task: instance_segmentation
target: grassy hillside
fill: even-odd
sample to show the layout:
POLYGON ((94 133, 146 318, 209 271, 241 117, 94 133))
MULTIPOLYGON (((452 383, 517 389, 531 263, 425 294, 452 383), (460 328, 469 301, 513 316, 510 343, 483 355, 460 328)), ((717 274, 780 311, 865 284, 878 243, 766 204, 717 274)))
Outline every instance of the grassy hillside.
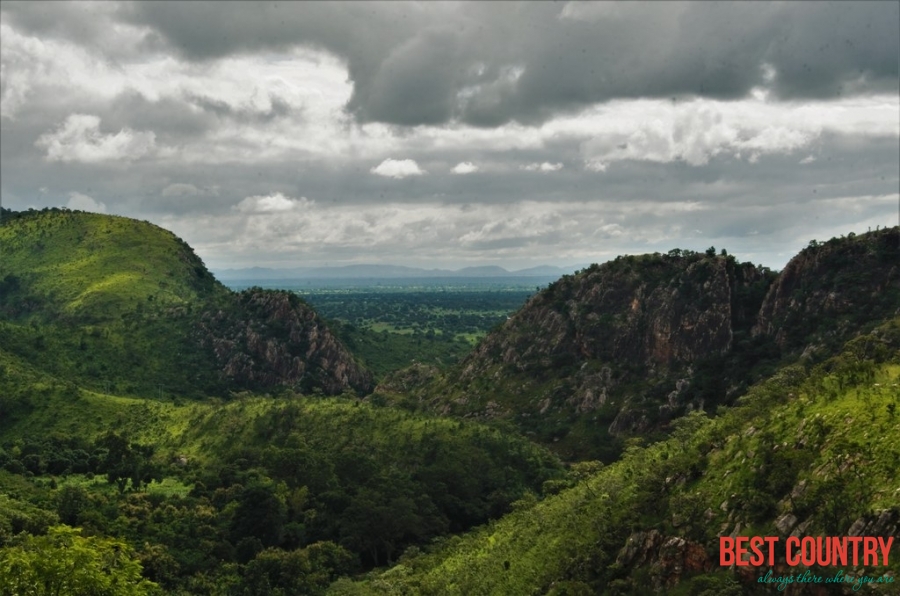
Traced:
POLYGON ((0 243, 3 253, 0 272, 3 288, 0 305, 9 318, 19 320, 36 317, 44 323, 59 318, 87 323, 113 322, 126 315, 142 311, 154 311, 195 305, 200 301, 227 294, 227 290, 215 280, 189 246, 170 232, 144 222, 116 216, 54 210, 20 214, 0 225, 0 243))
POLYGON ((360 366, 307 305, 282 293, 250 290, 235 295, 215 280, 189 246, 170 232, 148 223, 114 216, 59 210, 8 214, 0 228, 0 348, 61 381, 112 394, 160 398, 218 396, 226 397, 232 391, 250 388, 267 392, 285 388, 334 394, 350 388, 364 393, 371 387, 371 375, 360 366))
MULTIPOLYGON (((675 594, 739 594, 760 592, 755 569, 739 574, 718 566, 718 536, 733 534, 785 536, 798 528, 801 535, 900 535, 900 467, 900 446, 895 439, 900 433, 900 318, 871 333, 848 343, 841 354, 809 368, 793 365, 752 389, 737 406, 712 419, 697 413, 680 421, 672 438, 649 446, 630 446, 620 461, 588 475, 584 464, 573 468, 575 485, 552 497, 519 501, 514 513, 460 538, 449 539, 420 554, 402 558, 399 564, 362 582, 335 582, 328 594, 645 594, 656 589, 675 594)), ((852 575, 898 573, 900 564, 895 547, 889 568, 844 569, 852 575)), ((898 593, 895 587, 884 586, 876 593, 898 593)), ((812 570, 830 576, 836 570, 812 570)))
POLYGON ((144 222, 119 217, 68 211, 51 210, 13 215, 0 226, 0 287, 0 344, 3 352, 16 355, 19 360, 48 373, 62 383, 73 383, 107 393, 153 396, 179 394, 192 396, 224 391, 210 354, 198 349, 189 331, 201 309, 227 300, 230 291, 216 282, 190 248, 170 232, 144 222))

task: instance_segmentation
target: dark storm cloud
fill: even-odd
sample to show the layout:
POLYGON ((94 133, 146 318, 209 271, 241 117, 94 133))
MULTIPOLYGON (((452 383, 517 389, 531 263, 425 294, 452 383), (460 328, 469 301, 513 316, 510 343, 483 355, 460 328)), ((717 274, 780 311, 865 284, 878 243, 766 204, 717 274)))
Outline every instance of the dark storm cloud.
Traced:
POLYGON ((11 1, 3 0, 2 8, 3 16, 19 30, 43 38, 52 38, 68 40, 80 46, 104 52, 107 60, 115 62, 120 58, 132 57, 147 50, 160 50, 166 46, 159 34, 148 28, 138 31, 132 29, 124 30, 116 25, 124 18, 123 9, 125 5, 114 2, 96 2, 88 4, 77 2, 51 2, 11 1))
POLYGON ((512 120, 540 123, 560 112, 616 98, 696 95, 717 98, 740 98, 756 86, 769 85, 781 99, 826 98, 865 92, 897 90, 900 8, 897 2, 677 3, 453 3, 229 3, 227 12, 217 3, 150 2, 125 6, 121 11, 134 24, 152 27, 188 59, 206 60, 243 52, 263 52, 302 44, 327 49, 345 59, 355 88, 347 107, 358 119, 403 125, 436 124, 455 120, 489 128, 512 120), (767 79, 766 64, 774 69, 767 79))
POLYGON ((900 171, 900 122, 897 110, 897 4, 747 3, 265 3, 13 4, 2 2, 3 85, 0 194, 5 205, 16 209, 73 204, 102 206, 107 212, 141 218, 175 229, 209 261, 227 267, 363 260, 428 265, 574 263, 677 247, 704 250, 711 244, 776 268, 810 240, 896 222, 900 171))

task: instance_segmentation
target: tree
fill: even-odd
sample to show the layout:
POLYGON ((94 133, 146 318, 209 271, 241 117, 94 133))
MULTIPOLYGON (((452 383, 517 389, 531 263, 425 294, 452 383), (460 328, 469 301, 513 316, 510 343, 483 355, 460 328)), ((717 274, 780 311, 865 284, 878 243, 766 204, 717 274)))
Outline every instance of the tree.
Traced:
POLYGON ((117 485, 120 493, 124 493, 130 479, 133 491, 139 489, 143 483, 147 483, 154 479, 161 480, 160 470, 151 460, 154 450, 152 446, 131 443, 124 437, 111 430, 98 441, 98 447, 105 449, 106 453, 101 465, 101 471, 106 472, 109 483, 117 485))
POLYGON ((110 538, 80 536, 80 529, 59 525, 51 527, 45 536, 26 535, 17 545, 0 549, 0 596, 54 596, 62 594, 89 594, 97 596, 144 596, 158 593, 156 584, 141 577, 141 566, 126 543, 110 538))
POLYGON ((275 546, 281 542, 287 512, 285 504, 277 495, 273 486, 266 484, 254 484, 244 489, 240 495, 231 525, 231 533, 232 541, 236 544, 247 538, 253 538, 258 539, 263 547, 275 546))

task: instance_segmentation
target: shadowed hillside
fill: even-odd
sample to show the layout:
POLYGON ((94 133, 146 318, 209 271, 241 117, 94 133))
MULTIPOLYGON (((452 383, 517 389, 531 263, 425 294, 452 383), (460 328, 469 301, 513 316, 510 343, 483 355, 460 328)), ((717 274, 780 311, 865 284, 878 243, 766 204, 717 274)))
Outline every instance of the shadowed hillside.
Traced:
POLYGON ((654 434, 673 419, 698 408, 713 412, 718 405, 730 404, 754 382, 771 374, 778 366, 800 357, 824 359, 848 339, 897 314, 900 304, 900 229, 894 228, 811 244, 777 274, 722 254, 681 251, 616 259, 560 279, 538 294, 504 324, 489 334, 461 365, 446 374, 402 371, 385 380, 377 390, 397 403, 459 416, 508 420, 540 442, 550 445, 565 458, 613 460, 626 436, 654 434))

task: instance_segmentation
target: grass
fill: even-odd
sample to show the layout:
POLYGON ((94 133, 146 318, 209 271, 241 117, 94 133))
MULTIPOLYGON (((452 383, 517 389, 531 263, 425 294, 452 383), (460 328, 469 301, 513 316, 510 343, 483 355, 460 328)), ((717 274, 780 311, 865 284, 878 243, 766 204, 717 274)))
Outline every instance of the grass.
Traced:
POLYGON ((215 281, 192 250, 172 233, 145 222, 120 217, 65 211, 32 212, 4 222, 0 229, 3 258, 0 262, 0 341, 1 351, 14 353, 29 364, 50 374, 60 383, 75 383, 88 389, 137 396, 158 395, 160 387, 196 396, 216 384, 212 356, 196 348, 189 334, 196 314, 228 296, 228 290, 215 281))
POLYGON ((144 222, 113 216, 68 212, 48 212, 35 214, 5 222, 0 231, 4 255, 0 270, 0 280, 11 274, 21 279, 30 294, 39 296, 58 311, 72 316, 112 320, 135 309, 137 304, 156 302, 160 306, 186 305, 204 296, 223 291, 223 287, 215 283, 201 262, 186 245, 170 232, 144 222))

